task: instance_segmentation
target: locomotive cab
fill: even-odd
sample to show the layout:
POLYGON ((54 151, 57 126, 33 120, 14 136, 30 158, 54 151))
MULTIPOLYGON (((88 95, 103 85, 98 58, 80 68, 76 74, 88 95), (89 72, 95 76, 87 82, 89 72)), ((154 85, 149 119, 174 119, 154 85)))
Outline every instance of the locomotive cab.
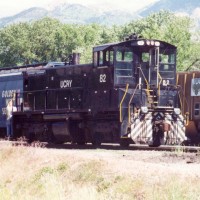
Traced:
POLYGON ((125 88, 128 84, 129 88, 136 88, 137 86, 141 89, 141 93, 140 106, 154 107, 163 106, 169 106, 174 107, 178 106, 177 99, 171 97, 177 94, 169 95, 165 95, 168 93, 161 90, 165 90, 175 91, 176 79, 176 48, 173 46, 163 42, 159 41, 151 40, 152 41, 142 39, 136 40, 128 41, 119 45, 114 47, 114 86, 120 88, 125 88), (152 103, 148 103, 148 99, 151 95, 157 98, 152 99, 152 103), (146 90, 146 100, 142 98, 143 94, 146 90))
POLYGON ((119 43, 115 43, 98 46, 93 49, 94 54, 94 67, 101 68, 106 67, 112 69, 112 78, 113 88, 116 92, 115 98, 115 102, 117 102, 117 108, 119 111, 119 119, 120 135, 121 139, 126 139, 131 138, 134 143, 146 143, 158 146, 161 144, 177 144, 185 140, 185 133, 184 120, 181 114, 180 109, 179 92, 176 85, 176 47, 168 43, 157 40, 150 40, 139 38, 133 35, 124 41, 119 43), (172 136, 177 128, 177 131, 176 137, 172 136))

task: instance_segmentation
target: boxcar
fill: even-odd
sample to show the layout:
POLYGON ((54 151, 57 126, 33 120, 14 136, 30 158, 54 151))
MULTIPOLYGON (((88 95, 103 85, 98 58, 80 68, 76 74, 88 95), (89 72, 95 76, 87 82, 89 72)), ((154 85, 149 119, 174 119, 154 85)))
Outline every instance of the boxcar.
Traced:
POLYGON ((192 143, 199 144, 200 140, 200 72, 198 71, 190 71, 188 72, 181 72, 177 73, 177 84, 178 86, 179 84, 181 93, 180 92, 181 107, 182 113, 188 114, 187 115, 188 119, 188 123, 186 127, 186 135, 190 138, 192 143))

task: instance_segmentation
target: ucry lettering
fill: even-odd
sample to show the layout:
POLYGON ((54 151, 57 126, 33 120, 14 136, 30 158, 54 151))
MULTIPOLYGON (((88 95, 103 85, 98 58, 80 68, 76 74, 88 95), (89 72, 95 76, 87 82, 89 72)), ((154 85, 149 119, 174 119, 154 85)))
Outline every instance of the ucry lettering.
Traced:
POLYGON ((60 81, 60 88, 65 88, 72 87, 72 80, 62 80, 64 81, 60 81))

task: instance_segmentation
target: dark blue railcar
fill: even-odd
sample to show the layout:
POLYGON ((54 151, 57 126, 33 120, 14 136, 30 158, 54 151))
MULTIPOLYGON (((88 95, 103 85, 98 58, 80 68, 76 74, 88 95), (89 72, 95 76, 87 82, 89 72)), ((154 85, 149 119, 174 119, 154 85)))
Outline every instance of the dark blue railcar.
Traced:
POLYGON ((15 100, 14 100, 14 104, 20 105, 21 97, 20 98, 20 93, 23 92, 23 73, 21 72, 7 72, 0 74, 0 95, 1 93, 0 102, 0 111, 1 109, 0 116, 0 123, 1 135, 4 136, 6 132, 6 107, 10 99, 12 99, 14 94, 17 94, 18 96, 18 102, 15 102, 15 100))

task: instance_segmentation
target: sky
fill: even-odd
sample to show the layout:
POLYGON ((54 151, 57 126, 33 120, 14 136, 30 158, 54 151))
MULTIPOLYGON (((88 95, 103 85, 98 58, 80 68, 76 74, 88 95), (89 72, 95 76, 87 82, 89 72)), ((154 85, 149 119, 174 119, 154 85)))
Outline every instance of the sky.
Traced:
POLYGON ((134 11, 138 10, 151 3, 156 1, 158 0, 0 0, 0 18, 14 15, 22 11, 32 7, 41 7, 49 9, 53 8, 57 4, 61 2, 74 3, 79 3, 85 5, 92 5, 97 4, 103 7, 121 9, 129 11, 131 10, 134 11))

